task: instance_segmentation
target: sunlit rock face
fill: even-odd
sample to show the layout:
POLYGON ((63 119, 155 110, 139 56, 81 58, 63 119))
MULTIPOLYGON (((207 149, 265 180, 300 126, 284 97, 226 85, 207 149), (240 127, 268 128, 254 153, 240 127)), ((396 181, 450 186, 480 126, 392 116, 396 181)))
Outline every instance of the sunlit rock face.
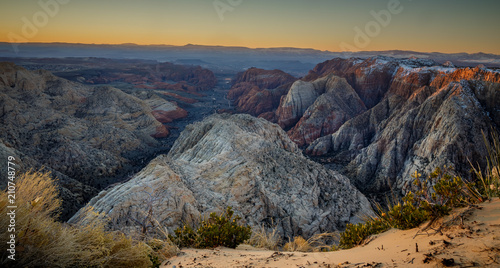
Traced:
MULTIPOLYGON (((148 204, 152 204, 155 219, 169 228, 174 228, 183 223, 191 223, 210 212, 221 211, 230 205, 245 223, 255 226, 276 224, 282 236, 302 235, 308 237, 316 233, 341 229, 349 222, 358 222, 361 216, 371 213, 370 205, 366 198, 343 176, 305 158, 297 146, 278 125, 247 115, 214 115, 199 122, 187 126, 169 153, 158 157, 129 181, 102 192, 88 204, 101 212, 107 213, 115 227, 132 232, 141 228, 132 219, 140 217, 148 208, 148 204)), ((77 214, 71 222, 78 222, 81 215, 77 214)))

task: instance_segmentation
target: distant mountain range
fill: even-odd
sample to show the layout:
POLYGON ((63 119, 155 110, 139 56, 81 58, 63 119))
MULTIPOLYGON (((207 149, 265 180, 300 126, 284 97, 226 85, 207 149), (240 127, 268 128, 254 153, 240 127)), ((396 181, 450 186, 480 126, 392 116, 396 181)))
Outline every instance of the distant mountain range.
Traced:
POLYGON ((271 48, 258 48, 194 45, 190 44, 183 46, 122 44, 118 45, 102 44, 45 43, 27 43, 15 44, 0 42, 0 57, 7 58, 50 58, 73 57, 94 57, 118 59, 146 59, 160 61, 178 62, 182 64, 197 65, 211 70, 217 73, 235 73, 253 67, 268 69, 279 69, 296 76, 303 76, 319 62, 338 57, 343 58, 357 57, 364 58, 380 55, 398 58, 408 58, 413 57, 431 59, 439 63, 450 61, 456 66, 468 66, 472 67, 482 64, 488 67, 500 67, 500 55, 481 53, 459 53, 421 52, 397 50, 383 51, 339 52, 334 52, 309 49, 287 47, 271 48))

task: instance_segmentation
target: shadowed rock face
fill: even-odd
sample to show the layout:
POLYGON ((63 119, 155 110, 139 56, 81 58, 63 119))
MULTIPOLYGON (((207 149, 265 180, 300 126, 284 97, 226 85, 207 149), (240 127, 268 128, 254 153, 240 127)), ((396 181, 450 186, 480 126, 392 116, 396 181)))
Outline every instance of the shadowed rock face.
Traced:
MULTIPOLYGON (((383 58, 378 58, 374 61, 381 61, 391 67, 376 67, 386 73, 381 78, 390 76, 389 83, 373 83, 381 85, 373 90, 381 89, 385 92, 382 98, 366 106, 371 108, 344 123, 335 133, 317 139, 308 146, 305 152, 310 155, 327 157, 331 162, 340 163, 344 166, 343 171, 364 193, 375 194, 392 189, 409 190, 411 175, 417 170, 425 176, 435 168, 450 165, 454 166, 457 173, 463 176, 468 176, 470 167, 469 160, 483 165, 486 152, 481 131, 488 135, 492 127, 498 129, 500 118, 498 107, 500 106, 500 72, 477 68, 457 68, 440 66, 419 60, 399 60, 383 58)), ((373 70, 377 65, 365 65, 374 59, 363 61, 352 59, 346 60, 336 59, 319 65, 309 74, 308 79, 332 73, 339 75, 356 74, 346 79, 366 104, 363 94, 359 94, 359 80, 367 70, 373 70)), ((310 133, 318 131, 313 127, 310 133)))
POLYGON ((104 187, 118 176, 123 176, 146 158, 150 157, 161 144, 154 137, 166 137, 169 131, 154 117, 152 108, 160 110, 147 103, 151 102, 166 107, 172 104, 162 99, 144 101, 112 87, 89 87, 59 78, 46 71, 29 71, 9 63, 0 63, 0 138, 2 142, 0 149, 4 154, 14 153, 23 170, 44 166, 60 179, 64 208, 63 219, 73 213, 97 192, 96 188, 104 187))
POLYGON ((292 82, 298 79, 280 70, 266 70, 255 68, 251 68, 246 71, 238 74, 234 80, 233 85, 228 94, 228 98, 233 101, 238 111, 250 114, 256 116, 262 115, 267 118, 266 114, 272 113, 278 106, 280 102, 280 98, 287 93, 292 82))
MULTIPOLYGON (((228 206, 232 206, 237 214, 242 216, 244 221, 253 226, 276 223, 282 235, 286 236, 303 235, 307 237, 315 233, 336 230, 345 226, 346 222, 357 222, 363 213, 371 213, 369 202, 363 195, 350 184, 347 178, 303 157, 299 149, 279 126, 248 115, 214 115, 200 122, 187 126, 167 156, 159 156, 129 181, 102 192, 88 203, 99 211, 107 213, 115 227, 132 232, 139 229, 134 220, 148 210, 148 204, 152 204, 155 218, 161 223, 173 229, 184 222, 189 223, 212 211, 221 211, 228 206)), ((78 222, 80 214, 76 214, 71 222, 78 222)))

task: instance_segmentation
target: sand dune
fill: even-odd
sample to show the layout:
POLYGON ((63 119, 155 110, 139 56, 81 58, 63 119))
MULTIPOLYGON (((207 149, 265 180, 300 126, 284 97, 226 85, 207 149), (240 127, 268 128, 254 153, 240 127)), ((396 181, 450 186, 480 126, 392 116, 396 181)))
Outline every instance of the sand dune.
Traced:
POLYGON ((370 238, 365 245, 351 249, 325 253, 279 252, 258 249, 245 245, 240 245, 237 249, 219 248, 211 250, 185 249, 176 257, 170 259, 161 267, 318 267, 444 267, 448 266, 463 267, 500 267, 500 199, 483 203, 478 206, 454 210, 450 215, 433 223, 425 223, 418 228, 404 231, 394 229, 370 238))

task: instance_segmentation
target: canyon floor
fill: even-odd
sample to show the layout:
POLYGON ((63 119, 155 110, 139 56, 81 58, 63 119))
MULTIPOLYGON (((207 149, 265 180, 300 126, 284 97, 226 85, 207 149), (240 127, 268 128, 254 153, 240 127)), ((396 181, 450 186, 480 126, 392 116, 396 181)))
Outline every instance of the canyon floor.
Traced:
POLYGON ((351 249, 331 252, 281 252, 258 249, 247 245, 241 245, 235 249, 224 248, 206 249, 183 249, 178 255, 166 261, 162 267, 281 267, 427 267, 500 267, 500 200, 496 199, 490 202, 486 202, 479 205, 455 210, 447 216, 432 223, 425 223, 418 228, 403 231, 394 229, 372 237, 363 245, 351 249))

